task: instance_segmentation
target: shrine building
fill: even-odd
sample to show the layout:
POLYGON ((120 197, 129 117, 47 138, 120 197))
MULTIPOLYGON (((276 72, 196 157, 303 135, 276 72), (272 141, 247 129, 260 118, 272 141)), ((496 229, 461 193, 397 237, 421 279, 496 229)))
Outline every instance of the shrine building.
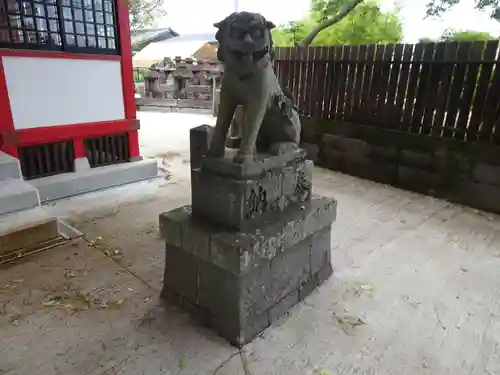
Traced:
POLYGON ((43 202, 153 177, 157 174, 156 161, 141 160, 138 139, 139 122, 136 117, 130 31, 127 0, 0 0, 0 214, 36 207, 43 202))

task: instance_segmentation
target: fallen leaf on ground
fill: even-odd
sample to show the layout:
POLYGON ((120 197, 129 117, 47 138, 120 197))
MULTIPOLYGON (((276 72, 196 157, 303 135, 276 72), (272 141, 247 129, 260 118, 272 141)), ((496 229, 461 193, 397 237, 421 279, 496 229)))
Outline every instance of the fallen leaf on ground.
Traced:
POLYGON ((186 359, 182 358, 179 361, 179 362, 178 366, 180 370, 184 370, 187 366, 188 364, 186 359))
POLYGON ((20 325, 19 320, 20 316, 17 314, 10 314, 8 318, 11 324, 14 326, 18 327, 20 325))
POLYGON ((334 316, 341 329, 346 333, 359 326, 364 325, 366 324, 362 318, 349 315, 343 315, 341 316, 334 313, 334 316))
POLYGON ((70 270, 66 270, 64 274, 64 277, 67 278, 75 278, 75 277, 74 273, 70 270))

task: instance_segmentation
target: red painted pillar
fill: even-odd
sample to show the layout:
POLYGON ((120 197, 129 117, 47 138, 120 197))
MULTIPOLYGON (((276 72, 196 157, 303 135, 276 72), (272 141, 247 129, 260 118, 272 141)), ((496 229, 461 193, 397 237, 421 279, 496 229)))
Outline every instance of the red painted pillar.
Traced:
POLYGON ((73 139, 74 155, 74 157, 75 159, 82 158, 86 157, 83 139, 81 138, 75 138, 77 139, 73 139))
MULTIPOLYGON (((129 13, 127 0, 117 0, 117 14, 119 38, 120 42, 121 64, 121 68, 123 92, 124 101, 125 117, 128 120, 136 120, 136 111, 135 98, 134 83, 132 59, 132 49, 130 33, 129 13)), ((133 130, 128 132, 130 156, 132 158, 140 156, 139 149, 138 130, 133 130)))
POLYGON ((132 130, 128 132, 129 145, 130 157, 133 158, 138 158, 140 155, 139 145, 138 132, 137 130, 132 130))
POLYGON ((11 156, 18 157, 17 148, 11 144, 8 140, 15 130, 10 104, 3 62, 2 58, 0 56, 0 150, 11 155, 11 156))

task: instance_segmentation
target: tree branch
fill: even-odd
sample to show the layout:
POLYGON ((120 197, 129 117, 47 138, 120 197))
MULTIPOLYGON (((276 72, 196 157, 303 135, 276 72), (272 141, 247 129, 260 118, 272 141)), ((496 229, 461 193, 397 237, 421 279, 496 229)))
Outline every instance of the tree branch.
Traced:
POLYGON ((335 16, 331 18, 326 20, 315 27, 305 39, 299 43, 298 42, 298 46, 302 47, 306 47, 310 45, 317 35, 323 30, 339 22, 349 14, 360 4, 365 0, 353 0, 353 2, 340 10, 335 16))

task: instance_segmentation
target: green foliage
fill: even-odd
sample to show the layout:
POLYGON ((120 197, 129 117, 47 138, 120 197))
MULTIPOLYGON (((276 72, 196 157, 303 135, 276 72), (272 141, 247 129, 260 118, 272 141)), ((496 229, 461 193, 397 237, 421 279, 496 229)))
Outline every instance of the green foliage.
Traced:
POLYGON ((448 42, 451 41, 461 42, 464 41, 484 41, 497 39, 486 32, 482 32, 465 30, 446 30, 442 35, 439 40, 440 41, 448 42))
POLYGON ((164 0, 128 0, 129 14, 130 24, 132 29, 142 28, 150 26, 154 23, 155 19, 162 16, 166 14, 164 6, 164 0))
MULTIPOLYGON (((445 12, 455 5, 459 4, 462 0, 430 0, 427 6, 427 15, 431 17, 440 16, 445 12)), ((474 0, 474 4, 477 9, 489 11, 492 18, 500 21, 500 0, 474 0)))
MULTIPOLYGON (((341 21, 321 31, 311 44, 323 46, 345 44, 353 45, 381 43, 395 43, 400 42, 403 36, 403 30, 398 10, 388 13, 382 11, 375 0, 363 2, 341 21)), ((313 0, 312 8, 309 14, 304 18, 273 30, 273 37, 276 47, 292 46, 304 39, 313 28, 343 7, 349 0, 313 0)))
POLYGON ((486 32, 482 32, 467 30, 458 30, 448 29, 437 39, 426 38, 422 38, 418 41, 421 43, 426 43, 449 42, 463 42, 468 41, 472 42, 479 41, 483 41, 496 40, 497 38, 493 36, 486 32))

